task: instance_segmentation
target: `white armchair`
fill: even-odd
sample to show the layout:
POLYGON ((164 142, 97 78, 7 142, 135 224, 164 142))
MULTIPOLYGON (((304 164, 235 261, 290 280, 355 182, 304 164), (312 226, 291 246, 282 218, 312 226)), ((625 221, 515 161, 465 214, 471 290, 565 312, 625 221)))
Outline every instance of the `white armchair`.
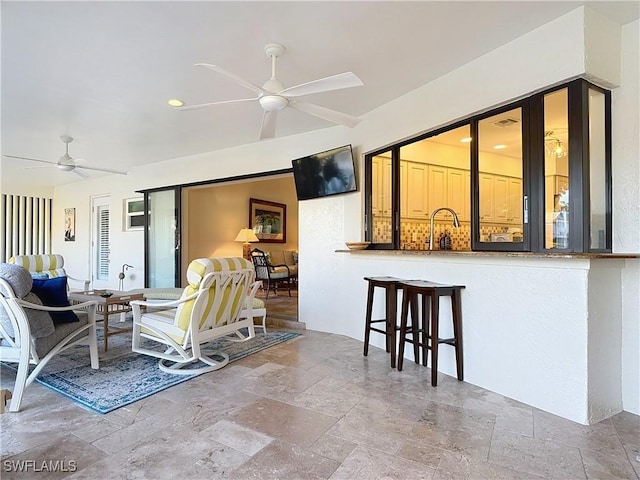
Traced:
POLYGON ((15 385, 9 410, 15 412, 19 411, 24 390, 36 377, 53 356, 76 345, 89 345, 91 367, 95 370, 99 368, 95 320, 96 302, 88 302, 66 307, 44 307, 37 296, 31 293, 32 277, 26 269, 18 265, 0 263, 0 361, 18 363, 15 385), (69 323, 55 323, 48 312, 69 312, 75 312, 77 320, 69 323), (36 366, 30 374, 28 372, 30 363, 36 366))
POLYGON ((134 317, 132 344, 132 351, 159 358, 159 367, 162 371, 178 374, 197 374, 220 369, 230 361, 228 355, 221 351, 210 351, 201 346, 221 336, 233 341, 245 341, 255 336, 252 307, 253 296, 261 283, 255 281, 255 274, 251 262, 239 257, 198 259, 191 262, 187 271, 188 284, 179 300, 164 302, 131 301, 134 317), (182 368, 198 361, 205 363, 204 367, 182 368), (163 347, 165 351, 157 350, 158 346, 163 347), (147 312, 143 313, 143 307, 148 308, 147 312))

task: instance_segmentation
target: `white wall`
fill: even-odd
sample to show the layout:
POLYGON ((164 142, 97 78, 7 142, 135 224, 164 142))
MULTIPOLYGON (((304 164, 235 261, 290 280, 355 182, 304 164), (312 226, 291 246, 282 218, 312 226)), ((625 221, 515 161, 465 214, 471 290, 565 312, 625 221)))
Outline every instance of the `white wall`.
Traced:
MULTIPOLYGON (((348 143, 352 143, 359 158, 360 188, 363 184, 361 154, 510 101, 546 87, 589 73, 584 65, 598 65, 595 73, 603 84, 621 82, 622 87, 614 92, 614 229, 616 251, 640 251, 638 173, 640 161, 638 142, 638 22, 623 28, 621 72, 609 72, 616 62, 597 62, 600 51, 589 52, 589 63, 585 57, 585 29, 599 29, 599 17, 591 13, 587 22, 582 7, 364 116, 363 121, 353 130, 338 126, 307 134, 271 140, 135 169, 129 176, 88 181, 55 189, 54 250, 65 255, 71 271, 78 276, 87 268, 88 246, 88 206, 90 194, 111 193, 114 219, 112 230, 112 274, 125 262, 141 268, 143 260, 142 236, 135 232, 122 232, 116 213, 124 199, 139 189, 288 168, 292 159, 348 143), (77 207, 76 244, 62 242, 62 208, 77 207)), ((486 262, 479 268, 423 260, 409 264, 390 257, 363 262, 356 256, 334 253, 347 240, 362 240, 363 198, 361 192, 299 203, 300 290, 299 297, 300 316, 309 329, 334 332, 362 339, 365 290, 362 275, 406 273, 466 284, 464 304, 467 338, 468 378, 482 386, 581 422, 587 419, 586 391, 587 363, 576 365, 584 356, 587 345, 588 302, 573 306, 573 298, 587 299, 588 273, 583 263, 559 264, 544 258, 534 265, 515 265, 508 261, 486 262), (509 330, 509 320, 515 315, 521 333, 544 326, 565 342, 554 346, 550 384, 559 387, 551 394, 533 391, 530 379, 540 372, 528 369, 540 359, 534 355, 536 345, 528 345, 522 336, 517 349, 504 350, 516 331, 509 330), (541 305, 526 302, 520 306, 510 298, 522 298, 522 285, 534 290, 546 301, 541 305), (495 284, 495 299, 478 298, 481 285, 495 284), (506 366, 515 364, 522 368, 520 376, 506 366), (519 284, 510 280, 507 274, 523 281, 519 284)), ((623 408, 639 414, 638 401, 638 261, 630 261, 623 273, 622 323, 623 327, 623 408)), ((608 38, 616 32, 607 20, 598 34, 608 38)), ((142 285, 137 268, 129 286, 142 285)))
MULTIPOLYGON (((637 21, 622 27, 622 40, 621 87, 612 91, 613 155, 613 198, 614 252, 640 252, 640 141, 639 137, 640 127, 639 105, 640 101, 640 22, 637 21)), ((623 397, 624 409, 640 415, 640 350, 639 346, 640 332, 640 261, 629 261, 623 277, 623 323, 622 327, 623 397)))

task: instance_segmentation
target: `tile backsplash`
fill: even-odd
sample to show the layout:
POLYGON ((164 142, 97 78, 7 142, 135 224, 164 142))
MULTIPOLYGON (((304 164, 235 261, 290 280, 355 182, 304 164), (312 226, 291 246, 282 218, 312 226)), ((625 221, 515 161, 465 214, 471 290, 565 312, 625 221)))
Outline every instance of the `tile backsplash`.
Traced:
MULTIPOLYGON (((400 234, 401 238, 401 248, 408 250, 428 250, 430 245, 428 243, 430 226, 428 222, 415 221, 415 222, 402 221, 400 234)), ((452 250, 471 250, 471 228, 469 222, 461 222, 460 228, 454 228, 451 222, 435 222, 434 227, 434 249, 438 249, 440 235, 447 231, 450 234, 452 242, 452 250)), ((391 243, 391 224, 389 220, 385 219, 379 219, 374 224, 374 238, 377 243, 391 243)), ((481 233, 481 238, 488 241, 488 238, 491 233, 507 233, 508 226, 502 225, 482 226, 481 233)))

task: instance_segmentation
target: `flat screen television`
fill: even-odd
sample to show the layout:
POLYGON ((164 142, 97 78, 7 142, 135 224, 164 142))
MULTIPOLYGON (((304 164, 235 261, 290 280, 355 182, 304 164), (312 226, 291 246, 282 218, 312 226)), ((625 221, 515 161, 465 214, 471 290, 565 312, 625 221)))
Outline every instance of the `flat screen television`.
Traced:
POLYGON ((357 185, 355 177, 354 160, 351 145, 347 145, 298 159, 292 160, 294 178, 298 200, 304 200, 357 191, 357 185))

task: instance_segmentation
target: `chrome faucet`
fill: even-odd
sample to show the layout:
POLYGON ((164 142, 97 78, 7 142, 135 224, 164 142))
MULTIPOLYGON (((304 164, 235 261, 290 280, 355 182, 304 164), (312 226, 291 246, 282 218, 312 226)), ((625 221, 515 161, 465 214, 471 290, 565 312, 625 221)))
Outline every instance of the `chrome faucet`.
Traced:
POLYGON ((457 215, 453 209, 446 207, 442 207, 433 211, 430 218, 430 227, 429 246, 429 250, 433 250, 434 234, 434 220, 437 213, 443 210, 449 211, 453 216, 453 224, 454 228, 459 228, 459 221, 457 215))

